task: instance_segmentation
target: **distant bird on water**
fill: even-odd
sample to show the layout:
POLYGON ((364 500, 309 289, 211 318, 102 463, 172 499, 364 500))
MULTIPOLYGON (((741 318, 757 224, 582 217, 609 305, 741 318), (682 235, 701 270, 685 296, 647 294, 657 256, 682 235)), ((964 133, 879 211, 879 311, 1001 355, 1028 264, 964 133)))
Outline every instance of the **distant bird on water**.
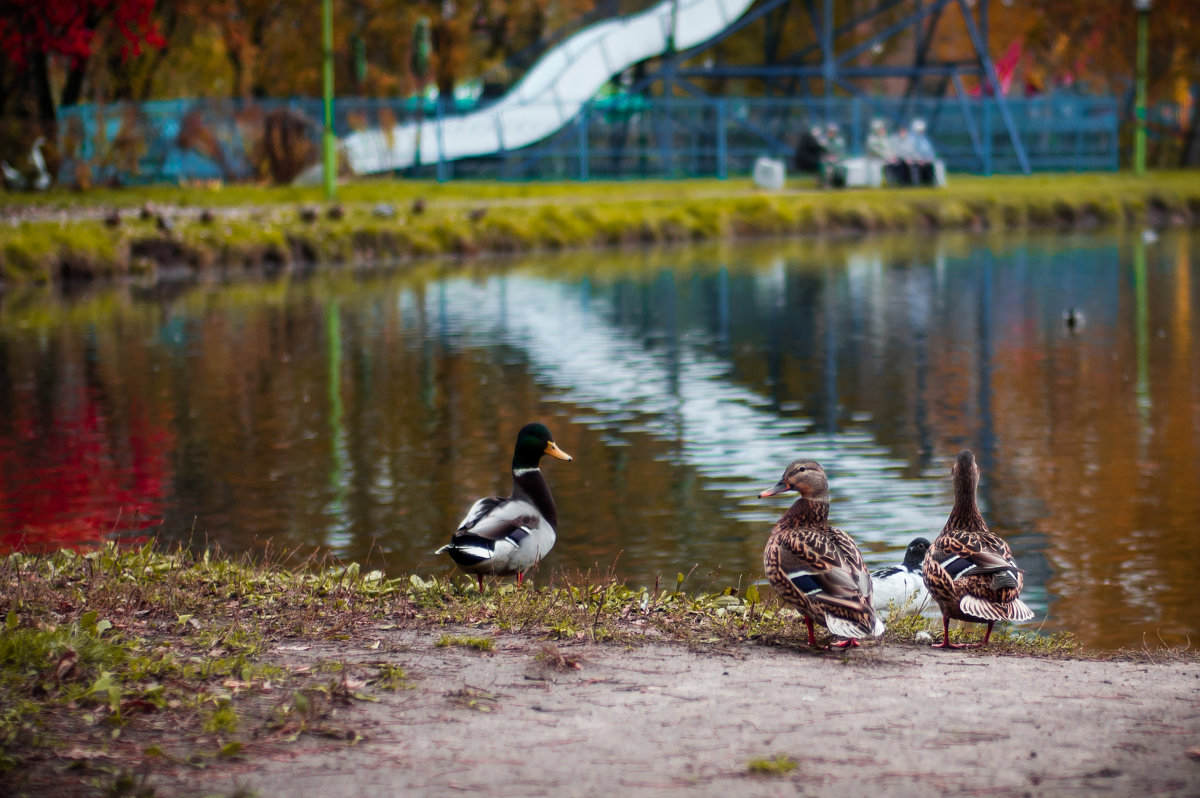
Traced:
POLYGON ((955 493, 954 505, 944 527, 927 553, 924 564, 924 582, 943 615, 944 639, 933 647, 960 648, 968 646, 949 643, 949 619, 988 624, 982 646, 986 646, 996 620, 1023 621, 1031 619, 1034 613, 1018 598, 1023 586, 1023 572, 1018 568, 1009 546, 1001 537, 990 532, 978 506, 976 496, 980 473, 972 451, 963 449, 958 455, 951 471, 955 493))
POLYGON ((872 603, 872 581, 858 547, 847 533, 828 524, 829 494, 827 477, 820 464, 812 460, 797 460, 789 464, 778 483, 758 494, 762 498, 793 490, 801 494, 771 531, 764 553, 764 567, 769 581, 782 600, 796 607, 806 620, 809 645, 815 647, 814 620, 845 640, 835 646, 857 646, 860 638, 881 635, 886 630, 872 603))
POLYGON ((447 545, 437 550, 439 554, 445 552, 464 571, 476 575, 481 593, 484 575, 505 576, 516 574, 520 584, 525 573, 550 551, 556 540, 558 519, 555 503, 540 469, 540 459, 546 455, 570 462, 573 458, 557 446, 547 428, 539 423, 530 423, 518 432, 512 463, 513 488, 509 496, 481 498, 472 506, 447 545))

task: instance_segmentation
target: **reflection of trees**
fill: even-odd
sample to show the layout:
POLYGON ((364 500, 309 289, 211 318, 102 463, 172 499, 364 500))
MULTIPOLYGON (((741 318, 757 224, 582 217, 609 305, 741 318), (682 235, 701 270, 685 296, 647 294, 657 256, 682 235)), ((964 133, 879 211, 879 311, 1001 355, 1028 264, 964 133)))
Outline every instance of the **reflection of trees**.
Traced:
POLYGON ((153 526, 160 514, 169 483, 168 458, 174 439, 163 407, 146 400, 158 381, 145 351, 131 352, 124 358, 115 358, 118 335, 106 324, 79 331, 58 330, 43 336, 36 347, 14 336, 0 336, 0 542, 0 550, 19 545, 33 549, 80 546, 111 537, 136 538, 153 526))

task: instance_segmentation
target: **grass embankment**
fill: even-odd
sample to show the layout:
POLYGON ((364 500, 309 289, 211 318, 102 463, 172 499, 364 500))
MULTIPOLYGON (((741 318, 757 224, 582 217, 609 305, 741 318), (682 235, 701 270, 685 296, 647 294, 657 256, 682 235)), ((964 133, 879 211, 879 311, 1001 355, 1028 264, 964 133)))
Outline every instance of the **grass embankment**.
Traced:
POLYGON ((940 229, 1073 229, 1132 224, 1156 226, 1192 224, 1200 217, 1200 179, 1192 172, 1160 172, 1140 179, 1128 174, 953 177, 948 187, 937 189, 886 189, 761 191, 745 180, 664 182, 524 184, 363 181, 339 187, 340 204, 325 208, 316 189, 239 186, 212 189, 168 187, 6 196, 0 214, 0 279, 13 283, 124 275, 154 276, 161 269, 182 267, 195 273, 218 268, 281 267, 317 263, 348 263, 439 256, 672 242, 774 235, 840 235, 940 229))
MULTIPOLYGON (((808 656, 803 623, 752 587, 741 596, 732 593, 690 595, 681 591, 682 574, 673 589, 632 588, 609 577, 558 577, 553 585, 492 585, 481 596, 470 579, 387 578, 380 572, 362 573, 357 566, 327 568, 311 560, 297 569, 241 557, 163 551, 150 544, 142 548, 106 547, 89 553, 9 554, 0 566, 0 792, 37 791, 40 779, 70 767, 110 794, 136 794, 140 774, 185 763, 199 769, 220 758, 243 756, 250 741, 293 741, 308 734, 354 742, 359 738, 338 708, 389 690, 421 687, 396 662, 394 645, 379 646, 377 660, 352 664, 337 657, 339 651, 358 650, 383 630, 423 630, 438 636, 436 645, 491 650, 493 636, 510 634, 543 640, 539 653, 557 667, 573 667, 554 640, 613 642, 620 644, 673 641, 699 649, 718 649, 742 643, 789 646, 808 656), (289 663, 286 652, 313 649, 330 652, 317 666, 289 663)), ((989 652, 1077 657, 1081 650, 1068 635, 1044 636, 1004 629, 993 635, 989 652)), ((925 619, 910 616, 893 622, 882 643, 914 643, 933 630, 925 619)), ((978 639, 979 628, 952 630, 953 639, 978 639)), ((815 653, 811 656, 853 657, 856 653, 815 653)))

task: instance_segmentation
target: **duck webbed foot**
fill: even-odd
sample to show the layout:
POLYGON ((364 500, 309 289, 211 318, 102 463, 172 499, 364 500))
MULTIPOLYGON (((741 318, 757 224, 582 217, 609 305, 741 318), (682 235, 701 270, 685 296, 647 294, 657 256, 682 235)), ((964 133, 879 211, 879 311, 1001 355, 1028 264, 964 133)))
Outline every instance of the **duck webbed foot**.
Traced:
POLYGON ((947 637, 940 643, 936 643, 931 645, 932 648, 945 649, 953 649, 951 650, 974 648, 980 647, 980 644, 976 643, 965 643, 961 644, 955 643, 951 643, 947 637))
POLYGON ((989 620, 983 641, 979 643, 964 643, 958 644, 950 642, 949 633, 949 618, 943 615, 944 634, 942 642, 938 643, 932 644, 931 648, 952 649, 959 649, 982 648, 987 646, 995 622, 989 620))
POLYGON ((848 638, 846 639, 835 643, 831 643, 830 648, 837 648, 842 649, 861 646, 857 638, 848 638))

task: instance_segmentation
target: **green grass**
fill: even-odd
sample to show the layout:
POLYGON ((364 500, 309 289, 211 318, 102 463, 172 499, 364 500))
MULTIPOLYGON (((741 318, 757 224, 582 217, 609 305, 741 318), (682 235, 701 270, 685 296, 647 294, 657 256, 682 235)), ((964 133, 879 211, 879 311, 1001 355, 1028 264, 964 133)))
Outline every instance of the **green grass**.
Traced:
POLYGON ((494 646, 494 641, 487 637, 455 635, 442 634, 436 642, 434 646, 441 647, 447 647, 456 646, 473 648, 482 652, 489 652, 493 650, 494 646))
POLYGON ((770 759, 758 758, 749 761, 746 768, 748 773, 758 776, 783 776, 797 769, 799 764, 791 757, 784 755, 778 755, 770 759))
POLYGON ((0 217, 11 216, 0 240, 0 278, 12 283, 48 282, 71 276, 154 275, 160 269, 182 266, 197 272, 219 267, 288 267, 300 264, 393 261, 438 256, 664 243, 774 235, 835 235, 939 229, 1081 228, 1130 224, 1188 224, 1200 216, 1200 182, 1192 172, 1157 172, 1140 179, 1126 173, 980 177, 953 176, 948 187, 937 189, 865 189, 817 192, 798 182, 783 192, 763 192, 744 179, 530 184, 362 180, 339 187, 341 218, 318 212, 315 219, 303 221, 303 209, 322 210, 319 188, 232 186, 217 189, 160 187, 5 195, 0 200, 0 217), (174 230, 167 235, 133 209, 147 205, 171 218, 174 230), (96 209, 122 209, 122 221, 115 229, 103 225, 96 209), (396 216, 381 219, 372 212, 379 202, 394 206, 396 216), (214 220, 202 222, 197 208, 213 209, 214 220), (417 196, 426 202, 422 214, 411 210, 417 196))

